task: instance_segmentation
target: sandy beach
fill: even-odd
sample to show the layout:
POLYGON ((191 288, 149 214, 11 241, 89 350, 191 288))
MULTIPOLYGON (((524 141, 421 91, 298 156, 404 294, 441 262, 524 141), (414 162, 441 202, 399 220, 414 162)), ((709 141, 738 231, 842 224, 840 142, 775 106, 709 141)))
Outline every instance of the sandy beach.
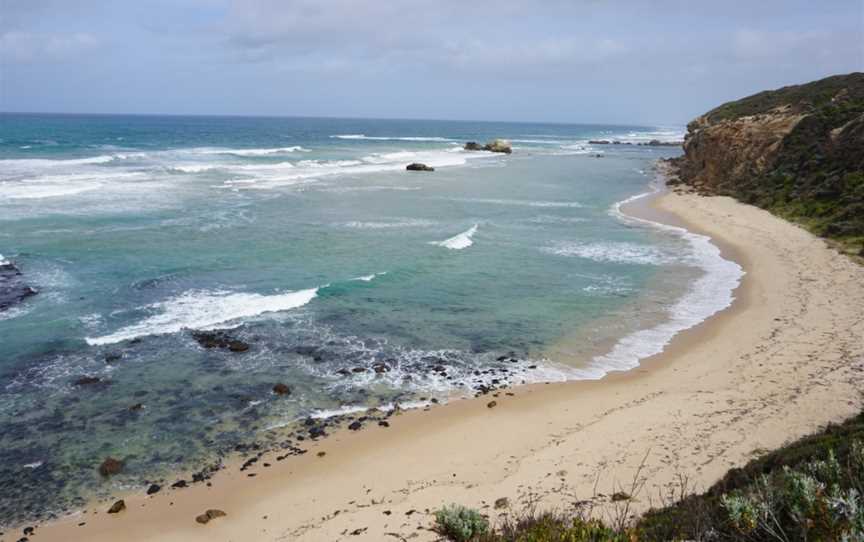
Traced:
MULTIPOLYGON (((608 494, 628 485, 644 458, 646 484, 635 505, 640 509, 658 503, 658 493, 675 487, 678 473, 686 473, 694 490, 706 489, 731 467, 741 466, 761 450, 770 449, 860 411, 864 354, 864 268, 837 253, 815 236, 762 210, 725 198, 665 193, 626 212, 681 225, 712 237, 726 256, 740 263, 747 271, 732 307, 678 336, 662 354, 644 361, 641 368, 593 382, 535 385, 392 417, 388 428, 374 426, 359 432, 342 432, 309 447, 309 453, 277 463, 264 458, 244 473, 233 465, 216 475, 211 484, 126 498, 127 511, 106 515, 108 504, 99 503, 80 514, 38 527, 32 540, 158 541, 328 541, 435 540, 430 512, 451 501, 479 508, 492 518, 533 504, 558 509, 598 492, 608 494), (201 526, 194 518, 209 508, 223 510, 228 515, 201 526), (496 511, 493 502, 506 496, 510 506, 496 511)), ((0 540, 18 540, 20 534, 7 532, 0 540)))

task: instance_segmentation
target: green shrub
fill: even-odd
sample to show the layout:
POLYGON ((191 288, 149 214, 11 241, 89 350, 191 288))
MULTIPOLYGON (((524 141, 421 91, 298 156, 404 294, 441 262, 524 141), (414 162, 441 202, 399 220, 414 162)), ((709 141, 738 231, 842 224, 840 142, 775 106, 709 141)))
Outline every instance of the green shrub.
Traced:
POLYGON ((440 534, 456 542, 467 542, 488 532, 489 526, 488 521, 477 511, 461 505, 453 504, 445 507, 435 513, 436 531, 440 534))

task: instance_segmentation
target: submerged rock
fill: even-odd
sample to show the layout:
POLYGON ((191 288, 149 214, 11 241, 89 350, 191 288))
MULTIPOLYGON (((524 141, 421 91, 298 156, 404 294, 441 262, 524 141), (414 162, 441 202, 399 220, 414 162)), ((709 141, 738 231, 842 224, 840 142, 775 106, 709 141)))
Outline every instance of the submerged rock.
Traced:
POLYGON ((409 164, 410 165, 406 166, 406 170, 411 171, 434 171, 434 167, 432 167, 422 163, 415 163, 417 162, 409 164))
POLYGON ((101 378, 92 376, 84 376, 75 380, 73 383, 76 386, 86 386, 91 385, 98 384, 102 382, 101 378))
POLYGON ((5 260, 0 255, 0 312, 8 309, 20 303, 25 299, 29 297, 37 294, 37 291, 24 283, 22 275, 19 269, 13 264, 5 260))
POLYGON ((112 475, 117 474, 122 471, 124 465, 122 461, 111 457, 107 457, 102 463, 99 467, 99 473, 103 476, 108 476, 112 475))
POLYGON ((272 390, 274 394, 279 395, 285 395, 290 394, 291 390, 290 387, 283 383, 279 383, 274 385, 272 390))
POLYGON ((249 344, 232 337, 227 333, 223 331, 192 331, 192 337, 203 347, 209 349, 214 348, 227 349, 234 353, 244 352, 250 349, 249 344))

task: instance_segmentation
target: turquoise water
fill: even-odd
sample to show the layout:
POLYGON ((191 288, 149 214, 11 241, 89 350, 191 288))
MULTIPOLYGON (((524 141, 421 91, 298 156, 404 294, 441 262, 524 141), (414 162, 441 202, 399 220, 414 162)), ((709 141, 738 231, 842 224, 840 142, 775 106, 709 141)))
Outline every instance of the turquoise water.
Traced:
POLYGON ((0 315, 0 486, 15 488, 0 495, 0 520, 26 517, 77 505, 88 495, 141 486, 153 474, 194 467, 300 419, 369 406, 424 403, 430 399, 472 394, 481 386, 598 377, 610 369, 628 368, 662 347, 671 335, 728 304, 732 273, 704 238, 620 216, 614 204, 649 189, 652 161, 679 153, 676 148, 588 144, 589 139, 604 138, 634 143, 680 137, 680 131, 655 127, 320 119, 2 115, 0 129, 0 259, 14 261, 38 294, 0 315), (245 352, 203 348, 191 335, 194 329, 222 329, 250 346, 245 352), (462 142, 511 138, 515 150, 511 156, 461 150, 462 142), (108 455, 127 459, 123 476, 101 480, 95 468, 108 455), (406 172, 404 166, 416 160, 436 167, 435 173, 406 172), (288 397, 270 392, 279 381, 292 387, 288 397), (551 359, 549 353, 565 342, 567 359, 551 359), (74 385, 83 376, 100 378, 98 385, 74 385))

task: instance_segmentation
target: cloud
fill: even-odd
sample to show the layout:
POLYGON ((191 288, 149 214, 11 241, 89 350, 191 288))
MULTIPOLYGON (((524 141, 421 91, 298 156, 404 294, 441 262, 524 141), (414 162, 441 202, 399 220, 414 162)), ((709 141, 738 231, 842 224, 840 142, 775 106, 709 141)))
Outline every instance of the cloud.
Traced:
POLYGON ((18 31, 11 31, 0 34, 0 61, 18 63, 57 62, 74 58, 99 46, 100 42, 94 35, 85 32, 67 33, 37 33, 18 31))

